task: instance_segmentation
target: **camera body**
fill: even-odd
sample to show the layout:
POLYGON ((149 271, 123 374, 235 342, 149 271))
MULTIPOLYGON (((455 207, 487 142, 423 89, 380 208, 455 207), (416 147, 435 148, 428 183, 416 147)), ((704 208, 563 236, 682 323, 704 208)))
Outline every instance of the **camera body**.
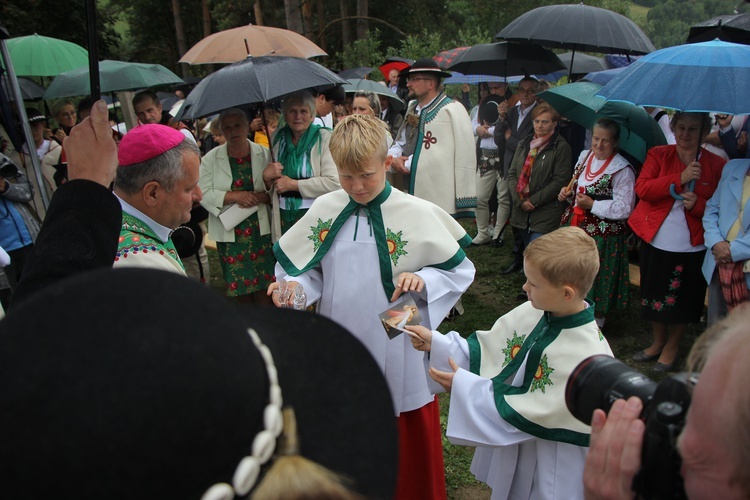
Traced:
POLYGON ((566 386, 566 403, 573 416, 590 426, 593 412, 598 407, 607 413, 616 399, 626 399, 633 395, 639 397, 644 404, 641 416, 645 423, 645 429, 641 459, 641 469, 633 479, 633 490, 645 499, 686 499, 683 482, 680 474, 681 460, 676 447, 677 439, 685 424, 685 420, 691 400, 690 388, 695 382, 694 376, 686 373, 675 374, 666 378, 658 384, 614 358, 598 354, 581 362, 571 375, 566 386))
POLYGON ((0 177, 10 180, 12 180, 18 177, 20 173, 19 169, 7 156, 0 154, 0 177))

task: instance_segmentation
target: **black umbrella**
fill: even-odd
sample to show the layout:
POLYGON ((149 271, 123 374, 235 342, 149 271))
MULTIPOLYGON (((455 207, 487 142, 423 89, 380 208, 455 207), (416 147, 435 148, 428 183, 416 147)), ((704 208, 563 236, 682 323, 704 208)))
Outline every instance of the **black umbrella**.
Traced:
POLYGON ((583 74, 599 71, 607 70, 609 67, 606 61, 603 57, 597 57, 582 53, 576 54, 572 52, 567 52, 562 54, 558 54, 559 59, 566 65, 570 73, 583 74), (574 66, 571 64, 574 59, 574 66))
POLYGON ((497 34, 495 38, 511 41, 532 43, 554 48, 562 48, 575 51, 636 55, 646 54, 656 50, 650 40, 634 22, 624 16, 609 10, 582 4, 549 5, 534 9, 518 17, 497 34))
POLYGON ((372 72, 376 68, 361 66, 359 67, 351 68, 342 70, 338 74, 339 77, 346 80, 353 79, 363 79, 372 72))
POLYGON ((688 36, 687 43, 694 43, 710 41, 717 38, 723 41, 750 45, 750 14, 722 15, 700 23, 691 27, 688 36))
POLYGON ((565 66, 555 54, 541 46, 506 42, 494 42, 496 43, 474 45, 464 52, 446 69, 450 71, 455 71, 465 74, 476 74, 502 76, 519 75, 545 74, 565 69, 565 66))
MULTIPOLYGON (((23 100, 34 101, 42 99, 45 91, 44 87, 43 87, 30 78, 18 77, 17 79, 23 100)), ((14 98, 10 88, 7 75, 3 75, 1 80, 3 89, 10 100, 14 100, 14 98)))
MULTIPOLYGON (((334 73, 322 66, 308 59, 279 56, 251 57, 223 68, 203 79, 186 98, 175 118, 178 122, 184 118, 198 118, 214 114, 231 107, 244 107, 265 103, 297 91, 314 87, 320 88, 347 83, 334 73)), ((266 115, 261 113, 262 119, 266 115)))
POLYGON ((318 86, 342 84, 347 82, 324 67, 310 60, 292 57, 272 56, 251 57, 223 68, 203 79, 187 97, 176 118, 198 118, 214 114, 231 107, 243 107, 265 103, 296 91, 318 86))

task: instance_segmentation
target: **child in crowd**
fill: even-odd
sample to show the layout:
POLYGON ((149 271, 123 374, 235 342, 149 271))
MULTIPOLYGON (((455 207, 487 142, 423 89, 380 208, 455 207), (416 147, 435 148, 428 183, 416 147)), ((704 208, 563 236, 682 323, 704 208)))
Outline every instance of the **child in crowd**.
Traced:
MULTIPOLYGON (((342 324, 365 345, 383 370, 391 392, 399 425, 400 449, 397 499, 446 499, 438 404, 429 387, 423 355, 412 348, 408 335, 402 333, 390 340, 378 315, 392 307, 402 294, 412 297, 425 324, 436 328, 472 281, 476 270, 461 248, 472 241, 463 228, 447 213, 435 205, 392 188, 386 181, 386 173, 393 158, 387 155, 386 124, 374 116, 346 116, 334 129, 330 142, 330 151, 338 169, 342 189, 320 196, 305 215, 283 235, 274 247, 277 280, 287 279, 291 291, 302 285, 310 303, 317 302, 318 312, 342 324)), ((278 307, 277 282, 268 289, 278 307)))
POLYGON ((255 132, 253 142, 269 148, 269 137, 272 137, 279 124, 280 118, 280 112, 274 109, 266 109, 262 112, 264 113, 265 125, 261 130, 255 132))
POLYGON ((447 431, 447 436, 452 443, 477 447, 471 468, 475 476, 493 489, 492 498, 566 499, 583 498, 582 477, 591 428, 578 421, 568 410, 565 401, 565 388, 569 375, 582 360, 596 354, 612 355, 609 345, 595 323, 593 306, 584 300, 599 270, 599 255, 594 241, 579 227, 565 227, 544 235, 530 243, 524 252, 524 269, 527 279, 523 287, 530 300, 499 318, 490 331, 478 331, 465 340, 456 331, 443 335, 422 326, 407 326, 416 350, 431 352, 429 375, 451 394, 447 431))

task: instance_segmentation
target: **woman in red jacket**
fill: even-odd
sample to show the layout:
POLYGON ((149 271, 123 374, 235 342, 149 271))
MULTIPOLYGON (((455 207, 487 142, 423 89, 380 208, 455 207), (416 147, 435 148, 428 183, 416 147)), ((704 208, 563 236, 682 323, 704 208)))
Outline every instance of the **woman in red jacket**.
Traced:
POLYGON ((706 203, 717 187, 725 160, 702 148, 700 144, 710 130, 710 119, 708 113, 687 113, 677 112, 670 123, 676 138, 676 145, 655 147, 650 150, 636 183, 636 193, 640 200, 629 220, 629 225, 642 240, 640 261, 642 305, 641 318, 652 322, 654 340, 650 346, 634 355, 633 360, 642 362, 658 360, 653 369, 660 372, 671 371, 676 365, 680 340, 688 323, 700 322, 707 285, 701 273, 701 266, 706 250, 703 239, 702 219, 706 203), (673 197, 670 191, 680 195, 673 197))

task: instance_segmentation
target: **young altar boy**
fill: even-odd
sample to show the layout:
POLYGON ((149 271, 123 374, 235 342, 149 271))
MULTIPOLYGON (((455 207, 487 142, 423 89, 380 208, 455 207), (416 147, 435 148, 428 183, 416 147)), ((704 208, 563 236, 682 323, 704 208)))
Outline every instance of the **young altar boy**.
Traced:
POLYGON ((579 227, 565 227, 540 237, 529 244, 524 253, 524 270, 527 280, 523 287, 528 296, 528 301, 501 317, 489 331, 478 331, 465 340, 456 331, 445 335, 420 326, 408 327, 414 347, 421 351, 431 351, 429 375, 451 394, 447 435, 452 444, 477 446, 471 468, 477 479, 486 483, 493 489, 492 499, 537 499, 541 500, 583 498, 582 476, 591 429, 571 415, 565 404, 565 387, 570 373, 583 359, 596 354, 613 355, 595 322, 593 306, 585 298, 599 269, 599 258, 595 242, 579 227))
MULTIPOLYGON (((400 446, 399 473, 396 498, 446 498, 438 404, 429 387, 424 355, 414 350, 407 333, 389 339, 378 315, 393 306, 400 296, 408 294, 414 299, 424 324, 435 329, 473 280, 475 269, 462 250, 472 241, 463 228, 447 213, 435 205, 392 188, 385 177, 392 160, 387 154, 386 125, 377 118, 352 115, 338 123, 331 137, 330 150, 338 169, 342 189, 319 197, 305 215, 274 246, 277 281, 287 279, 290 289, 302 284, 310 303, 317 302, 318 312, 342 324, 367 347, 385 374, 398 418, 400 446)), ((279 286, 276 282, 269 287, 269 295, 279 286)), ((368 432, 364 421, 362 432, 368 432)))

